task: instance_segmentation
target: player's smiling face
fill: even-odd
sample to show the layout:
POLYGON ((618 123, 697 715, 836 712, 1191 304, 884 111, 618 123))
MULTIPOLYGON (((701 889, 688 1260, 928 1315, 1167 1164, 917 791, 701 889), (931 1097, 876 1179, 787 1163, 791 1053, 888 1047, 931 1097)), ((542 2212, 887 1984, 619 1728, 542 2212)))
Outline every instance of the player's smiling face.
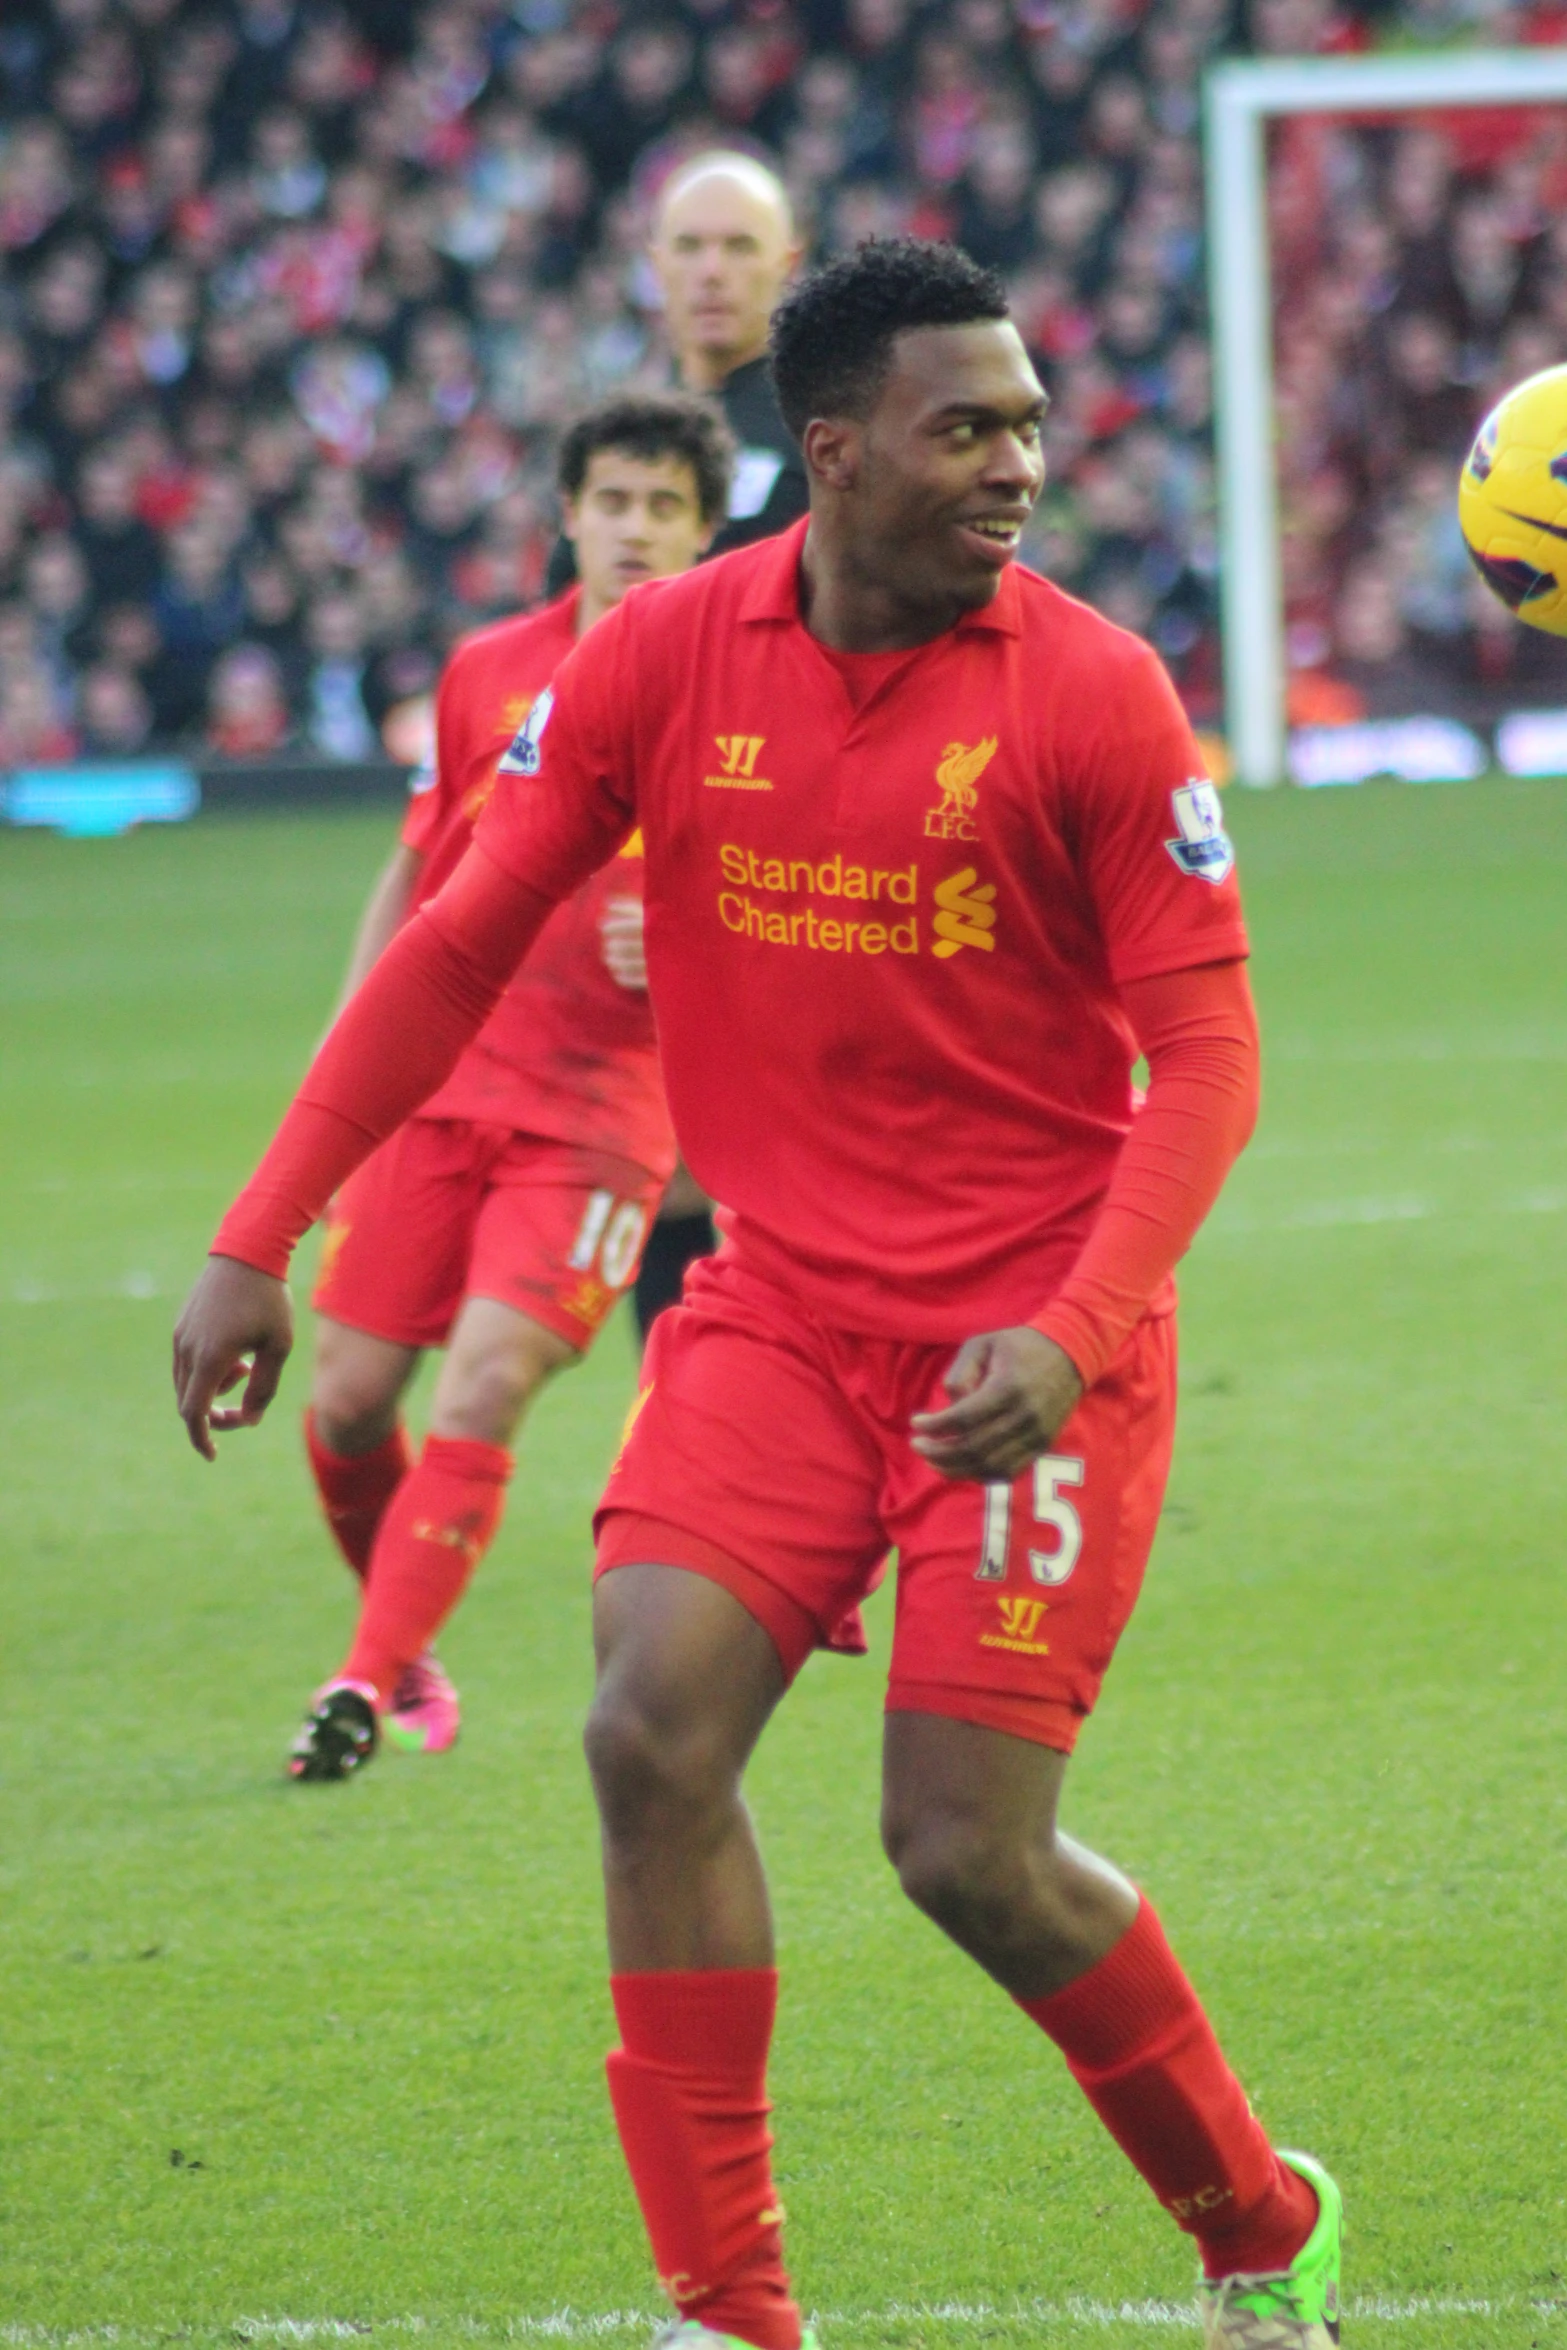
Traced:
POLYGON ((914 601, 976 609, 992 599, 1045 481, 1040 429, 1047 401, 1016 327, 1003 320, 910 330, 895 338, 891 365, 872 413, 860 428, 853 494, 843 510, 849 544, 867 575, 883 570, 914 601))

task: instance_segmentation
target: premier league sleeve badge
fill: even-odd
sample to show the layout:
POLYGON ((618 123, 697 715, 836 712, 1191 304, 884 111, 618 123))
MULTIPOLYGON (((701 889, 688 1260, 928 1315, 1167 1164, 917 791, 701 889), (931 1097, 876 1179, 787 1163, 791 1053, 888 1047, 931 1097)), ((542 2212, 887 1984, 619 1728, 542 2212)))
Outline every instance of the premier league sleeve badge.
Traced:
POLYGON ((547 687, 533 704, 522 726, 498 764, 497 773, 532 776, 538 772, 541 761, 540 742, 553 705, 553 691, 547 687))
POLYGON ((1216 786, 1206 778, 1192 778, 1172 792, 1172 805, 1179 836, 1166 842, 1167 849, 1183 871, 1217 885, 1233 871, 1235 863, 1234 849, 1224 827, 1221 799, 1216 786))

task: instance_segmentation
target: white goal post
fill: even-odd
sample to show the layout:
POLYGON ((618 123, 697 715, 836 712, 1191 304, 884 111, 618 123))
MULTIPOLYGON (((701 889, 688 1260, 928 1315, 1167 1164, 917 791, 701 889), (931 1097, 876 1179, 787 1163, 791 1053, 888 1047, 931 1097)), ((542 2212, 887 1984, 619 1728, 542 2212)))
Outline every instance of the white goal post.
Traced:
POLYGON ((1567 49, 1525 49, 1223 62, 1206 77, 1206 186, 1220 513, 1221 611, 1226 730, 1234 774, 1243 783, 1267 787, 1285 775, 1285 674, 1274 423, 1271 298, 1266 195, 1265 125, 1268 117, 1309 113, 1351 114, 1567 100, 1567 49))

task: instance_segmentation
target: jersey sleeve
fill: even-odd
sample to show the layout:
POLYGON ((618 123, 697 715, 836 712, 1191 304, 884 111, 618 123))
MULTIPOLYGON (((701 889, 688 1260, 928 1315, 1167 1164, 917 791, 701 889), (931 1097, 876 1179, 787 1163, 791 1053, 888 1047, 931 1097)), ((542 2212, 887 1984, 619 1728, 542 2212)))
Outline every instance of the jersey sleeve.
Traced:
POLYGON ((1136 1038, 1150 1065, 1146 1104, 1135 1117, 1095 1223, 1069 1277, 1033 1324, 1070 1355, 1087 1388, 1099 1379, 1194 1237, 1256 1122, 1259 1054, 1255 1015, 1243 963, 1227 961, 1128 983, 1126 1004, 1136 1038))
POLYGON ((1065 783, 1077 855, 1096 909, 1112 976, 1116 984, 1246 956, 1248 947, 1231 846, 1220 800, 1168 675, 1152 650, 1139 644, 1131 648, 1118 675, 1112 668, 1102 682, 1104 717, 1065 783))
POLYGON ((525 886, 559 900, 568 897, 621 847, 635 826, 632 658, 624 605, 603 619, 564 661, 498 764, 496 785, 474 835, 489 857, 525 886))

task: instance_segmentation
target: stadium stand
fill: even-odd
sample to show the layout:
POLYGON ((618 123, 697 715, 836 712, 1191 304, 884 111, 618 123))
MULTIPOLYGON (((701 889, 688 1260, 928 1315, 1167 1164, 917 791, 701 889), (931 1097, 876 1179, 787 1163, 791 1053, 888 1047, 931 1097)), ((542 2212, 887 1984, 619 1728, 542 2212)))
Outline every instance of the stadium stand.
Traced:
MULTIPOLYGON (((0 39, 0 765, 175 746, 214 755, 360 760, 404 747, 407 721, 457 634, 538 597, 555 530, 548 487, 558 433, 585 399, 668 369, 640 233, 650 191, 681 156, 723 142, 778 158, 818 253, 887 231, 953 236, 1010 276, 1019 317, 1051 389, 1050 478, 1028 558, 1158 644, 1199 721, 1216 719, 1215 541, 1198 125, 1200 72, 1219 50, 1292 54, 1399 43, 1567 40, 1557 0, 1405 0, 1401 8, 1336 8, 1331 0, 1086 0, 699 0, 651 9, 610 0, 340 0, 7 0, 0 39)), ((1491 687, 1527 698, 1536 648, 1468 578, 1451 513, 1451 472, 1478 415, 1501 384, 1567 354, 1567 115, 1534 109, 1462 122, 1296 123, 1279 135, 1274 210, 1292 710, 1301 723, 1434 707, 1491 687)))

